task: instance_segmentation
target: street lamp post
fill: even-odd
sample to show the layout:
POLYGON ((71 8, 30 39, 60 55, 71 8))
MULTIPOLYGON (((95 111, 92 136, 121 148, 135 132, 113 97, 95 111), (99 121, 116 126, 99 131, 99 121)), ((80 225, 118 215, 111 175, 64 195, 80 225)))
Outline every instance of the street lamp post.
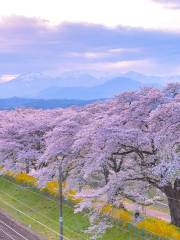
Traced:
POLYGON ((57 158, 60 162, 59 163, 59 181, 58 179, 59 187, 59 222, 60 238, 58 239, 63 240, 63 194, 62 183, 63 179, 62 166, 62 160, 63 156, 60 154, 58 154, 57 158))

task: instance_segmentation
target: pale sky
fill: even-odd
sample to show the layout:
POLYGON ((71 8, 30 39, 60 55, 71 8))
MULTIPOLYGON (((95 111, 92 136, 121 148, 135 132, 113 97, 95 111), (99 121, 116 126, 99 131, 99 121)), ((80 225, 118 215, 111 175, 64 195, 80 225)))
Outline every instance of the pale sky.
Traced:
POLYGON ((135 27, 161 29, 180 30, 180 8, 174 8, 176 7, 175 3, 178 3, 178 0, 170 0, 172 1, 164 0, 0 0, 0 17, 15 15, 40 18, 50 21, 51 24, 58 24, 65 21, 72 22, 83 22, 101 24, 112 27, 120 25, 135 27), (164 2, 165 4, 160 4, 164 2))
POLYGON ((64 71, 90 71, 115 72, 136 71, 149 74, 180 74, 180 0, 0 0, 0 82, 7 81, 22 73, 31 72, 37 72, 60 73, 64 71))

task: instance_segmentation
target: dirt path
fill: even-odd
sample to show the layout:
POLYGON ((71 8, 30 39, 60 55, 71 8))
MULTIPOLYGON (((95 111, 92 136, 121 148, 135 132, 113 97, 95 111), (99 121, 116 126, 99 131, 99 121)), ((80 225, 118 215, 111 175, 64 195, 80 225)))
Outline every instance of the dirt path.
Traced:
MULTIPOLYGON (((147 207, 146 206, 145 211, 140 211, 143 215, 147 216, 161 219, 167 222, 171 222, 171 219, 169 214, 165 212, 159 210, 153 209, 149 208, 151 207, 147 207)), ((127 210, 135 212, 138 207, 139 209, 139 205, 137 208, 137 204, 131 203, 130 203, 125 200, 124 202, 123 200, 123 204, 127 210)), ((91 190, 89 189, 87 189, 83 192, 86 194, 91 194, 91 190)), ((102 197, 102 201, 107 201, 107 197, 105 195, 102 197)))
MULTIPOLYGON (((160 211, 149 208, 146 208, 145 211, 145 215, 148 216, 158 218, 166 221, 169 222, 171 221, 170 215, 167 213, 160 211)), ((127 209, 131 211, 135 211, 137 208, 138 207, 134 204, 128 203, 127 202, 125 203, 124 204, 127 209)))
POLYGON ((13 220, 9 217, 5 215, 6 214, 0 212, 0 239, 3 240, 42 240, 30 231, 13 220))

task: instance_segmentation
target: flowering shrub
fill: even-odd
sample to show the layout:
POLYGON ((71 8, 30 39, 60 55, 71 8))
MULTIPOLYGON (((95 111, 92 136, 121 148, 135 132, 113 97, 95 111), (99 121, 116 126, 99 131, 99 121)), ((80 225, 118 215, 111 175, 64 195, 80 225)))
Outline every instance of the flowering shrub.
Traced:
POLYGON ((110 205, 106 205, 106 206, 102 208, 101 212, 104 214, 108 215, 113 218, 113 219, 122 221, 126 222, 130 222, 132 221, 132 217, 129 212, 122 209, 114 208, 114 207, 110 205))
POLYGON ((112 214, 113 207, 111 206, 113 205, 108 204, 104 206, 102 206, 104 207, 100 209, 100 212, 104 214, 104 215, 108 215, 108 216, 112 214))
POLYGON ((111 217, 112 219, 122 221, 128 223, 132 222, 132 218, 131 214, 127 211, 122 209, 114 208, 111 204, 107 204, 105 205, 101 208, 97 209, 97 211, 98 211, 104 215, 111 217))
MULTIPOLYGON (((178 240, 180 239, 180 233, 176 227, 172 225, 171 225, 164 221, 159 219, 152 218, 148 218, 138 223, 137 227, 140 229, 144 230, 158 236, 159 237, 171 239, 178 240)), ((125 223, 131 223, 133 219, 129 212, 122 209, 118 209, 109 204, 106 205, 99 209, 99 212, 107 216, 109 216, 113 218, 111 219, 123 221, 125 223)))
POLYGON ((74 189, 71 189, 67 190, 64 194, 68 200, 76 204, 77 204, 83 201, 83 199, 84 198, 76 197, 77 191, 74 189))
POLYGON ((33 186, 37 186, 37 179, 34 177, 23 172, 21 173, 20 173, 14 176, 14 177, 16 181, 16 182, 25 184, 33 186))
MULTIPOLYGON (((73 189, 67 189, 67 183, 64 182, 63 185, 63 190, 64 188, 63 194, 67 199, 75 203, 78 203, 84 199, 78 198, 76 198, 77 191, 73 189)), ((46 187, 41 190, 48 192, 49 194, 57 197, 59 193, 58 191, 59 191, 58 181, 50 181, 46 183, 46 187)))
POLYGON ((159 219, 152 218, 148 218, 143 221, 139 223, 137 225, 139 229, 143 229, 143 230, 151 232, 160 237, 171 239, 178 240, 180 239, 180 232, 178 230, 175 226, 171 225, 164 221, 159 219))
POLYGON ((58 181, 51 181, 46 183, 46 187, 41 190, 45 191, 54 196, 58 196, 58 181))
POLYGON ((121 220, 127 223, 132 221, 132 217, 128 211, 121 209, 119 209, 113 208, 111 215, 113 219, 117 220, 121 220))

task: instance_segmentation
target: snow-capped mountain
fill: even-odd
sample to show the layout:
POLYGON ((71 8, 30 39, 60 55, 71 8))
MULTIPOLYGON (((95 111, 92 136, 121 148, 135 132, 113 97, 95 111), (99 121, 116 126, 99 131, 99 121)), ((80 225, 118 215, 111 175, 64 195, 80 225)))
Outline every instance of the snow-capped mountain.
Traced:
POLYGON ((124 91, 131 91, 136 90, 141 87, 145 87, 150 86, 159 88, 163 85, 168 82, 176 81, 180 82, 180 76, 169 76, 165 77, 157 76, 148 76, 135 72, 130 72, 111 77, 108 74, 106 78, 104 73, 102 77, 87 73, 81 72, 67 72, 57 76, 53 75, 48 75, 41 73, 28 73, 22 74, 13 80, 6 82, 0 84, 0 98, 9 98, 14 97, 50 99, 91 99, 108 98, 118 94, 124 91))
POLYGON ((90 87, 96 85, 98 80, 94 77, 90 75, 86 74, 81 74, 79 75, 71 73, 64 74, 57 77, 46 75, 42 73, 28 73, 26 74, 22 74, 18 76, 18 77, 11 81, 2 83, 0 85, 0 98, 12 97, 16 96, 17 97, 33 97, 38 95, 38 93, 49 88, 50 87, 68 87, 79 86, 90 87))

